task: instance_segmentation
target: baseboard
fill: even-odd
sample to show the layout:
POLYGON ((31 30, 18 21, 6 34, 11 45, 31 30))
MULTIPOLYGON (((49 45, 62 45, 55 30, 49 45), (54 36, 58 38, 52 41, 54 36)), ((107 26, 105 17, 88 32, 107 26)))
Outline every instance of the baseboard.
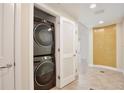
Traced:
POLYGON ((59 88, 62 88, 75 80, 74 76, 72 75, 62 80, 59 88))
POLYGON ((102 68, 111 70, 121 72, 124 74, 124 70, 123 70, 116 68, 106 66, 100 65, 89 64, 88 66, 93 67, 102 68))

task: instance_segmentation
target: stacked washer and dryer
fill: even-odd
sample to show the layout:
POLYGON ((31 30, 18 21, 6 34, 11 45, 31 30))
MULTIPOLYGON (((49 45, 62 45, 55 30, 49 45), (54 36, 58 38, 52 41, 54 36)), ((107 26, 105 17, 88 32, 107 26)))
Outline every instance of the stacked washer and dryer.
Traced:
POLYGON ((55 61, 55 26, 54 28, 55 17, 50 15, 43 11, 35 7, 34 8, 34 89, 38 90, 42 90, 49 89, 55 86, 56 82, 56 75, 55 64, 56 66, 55 61))

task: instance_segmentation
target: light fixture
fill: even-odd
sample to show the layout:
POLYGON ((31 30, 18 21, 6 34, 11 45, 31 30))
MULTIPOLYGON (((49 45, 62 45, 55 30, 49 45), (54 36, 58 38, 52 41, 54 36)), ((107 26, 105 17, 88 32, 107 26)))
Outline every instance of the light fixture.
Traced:
POLYGON ((91 4, 89 8, 93 9, 94 8, 96 7, 96 4, 91 4))
POLYGON ((99 24, 103 24, 105 22, 101 20, 100 22, 99 20, 99 24))

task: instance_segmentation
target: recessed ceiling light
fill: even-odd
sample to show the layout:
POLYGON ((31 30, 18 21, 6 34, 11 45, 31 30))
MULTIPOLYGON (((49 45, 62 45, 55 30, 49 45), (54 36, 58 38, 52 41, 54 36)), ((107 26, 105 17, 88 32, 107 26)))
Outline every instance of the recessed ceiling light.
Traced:
POLYGON ((91 4, 89 8, 93 9, 94 8, 96 7, 96 4, 91 4))
POLYGON ((99 24, 103 24, 105 22, 103 21, 99 21, 99 24))

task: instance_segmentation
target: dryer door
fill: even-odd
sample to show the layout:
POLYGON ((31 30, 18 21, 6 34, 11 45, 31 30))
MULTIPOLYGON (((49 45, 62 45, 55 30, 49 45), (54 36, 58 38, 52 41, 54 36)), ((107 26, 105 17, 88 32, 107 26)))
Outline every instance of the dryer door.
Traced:
POLYGON ((54 63, 49 60, 47 61, 46 61, 40 64, 35 70, 35 81, 38 86, 44 86, 52 82, 53 79, 52 79, 54 76, 54 63))
POLYGON ((40 46, 47 46, 52 45, 53 39, 52 31, 52 27, 50 25, 43 23, 39 24, 34 28, 34 39, 36 43, 40 46))

